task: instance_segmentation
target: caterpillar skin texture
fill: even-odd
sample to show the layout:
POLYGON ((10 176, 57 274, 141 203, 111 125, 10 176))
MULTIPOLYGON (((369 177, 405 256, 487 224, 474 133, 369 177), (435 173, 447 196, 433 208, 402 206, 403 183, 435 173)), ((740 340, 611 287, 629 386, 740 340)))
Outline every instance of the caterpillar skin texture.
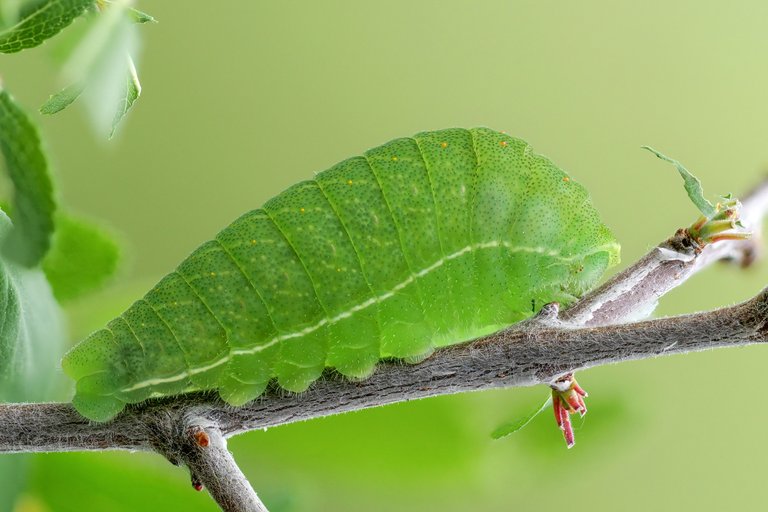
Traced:
POLYGON ((591 288, 607 267, 617 262, 619 246, 600 220, 585 189, 523 141, 486 128, 437 130, 397 139, 342 162, 308 180, 297 184, 231 223, 212 240, 202 245, 128 310, 73 348, 63 359, 64 371, 78 383, 73 403, 79 412, 92 420, 105 421, 119 413, 126 404, 194 390, 217 390, 224 401, 237 407, 260 396, 273 378, 285 390, 302 392, 329 366, 349 378, 364 379, 372 373, 379 359, 393 357, 418 362, 440 346, 462 342, 497 330, 531 315, 535 307, 553 301, 568 304, 591 288))

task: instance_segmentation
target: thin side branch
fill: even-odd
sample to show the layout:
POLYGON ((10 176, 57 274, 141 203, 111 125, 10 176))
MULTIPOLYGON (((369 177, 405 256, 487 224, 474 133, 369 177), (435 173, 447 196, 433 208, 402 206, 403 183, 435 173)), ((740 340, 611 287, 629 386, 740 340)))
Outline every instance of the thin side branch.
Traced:
POLYGON ((585 325, 589 326, 606 325, 646 318, 653 310, 661 297, 687 280, 691 276, 718 261, 732 261, 745 267, 752 264, 760 255, 762 248, 762 221, 768 211, 768 178, 744 196, 740 212, 741 222, 752 235, 750 240, 736 240, 708 245, 699 252, 684 230, 679 230, 670 238, 662 242, 634 264, 585 296, 561 315, 561 320, 575 326, 585 325))
POLYGON ((261 501, 227 449, 226 441, 218 427, 209 420, 196 416, 192 416, 187 419, 179 439, 187 441, 177 447, 176 453, 166 453, 166 458, 173 459, 177 458, 189 468, 193 486, 197 491, 205 487, 224 512, 267 512, 267 509, 261 501))
MULTIPOLYGON (((215 393, 194 393, 149 401, 130 407, 109 423, 92 423, 80 416, 69 404, 0 404, 0 453, 120 449, 155 451, 190 468, 194 486, 205 485, 224 510, 266 511, 227 450, 224 438, 243 432, 344 412, 437 395, 502 387, 526 386, 552 382, 557 377, 576 370, 628 360, 768 341, 768 289, 740 305, 703 313, 626 324, 650 313, 660 297, 695 273, 718 260, 733 260, 745 265, 753 261, 760 247, 756 241, 724 241, 701 248, 681 229, 634 264, 560 314, 552 305, 537 317, 481 339, 441 349, 417 366, 398 362, 383 362, 372 377, 362 382, 349 381, 330 371, 306 393, 294 394, 273 388, 254 402, 235 409, 221 402, 215 393)), ((768 211, 768 179, 743 199, 742 222, 758 236, 762 219, 768 211)))

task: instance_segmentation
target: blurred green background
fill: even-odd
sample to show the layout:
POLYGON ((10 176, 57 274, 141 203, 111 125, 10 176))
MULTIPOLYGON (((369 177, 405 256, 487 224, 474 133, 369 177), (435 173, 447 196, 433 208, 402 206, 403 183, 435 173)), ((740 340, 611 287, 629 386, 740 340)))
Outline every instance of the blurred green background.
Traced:
MULTIPOLYGON (((115 141, 107 143, 93 136, 82 108, 77 106, 49 119, 37 114, 54 164, 60 201, 71 210, 103 221, 121 234, 128 255, 120 277, 105 291, 69 306, 73 342, 121 311, 196 247, 244 211, 255 208, 293 182, 394 137, 442 127, 486 125, 526 139, 587 186, 604 217, 622 243, 624 265, 696 217, 675 171, 638 147, 646 143, 682 161, 701 178, 708 193, 742 192, 762 176, 766 158, 768 2, 623 1, 557 2, 515 0, 326 2, 138 2, 161 23, 141 28, 144 44, 139 66, 144 92, 115 141)), ((500 423, 528 412, 547 396, 544 387, 487 392, 402 404, 246 434, 231 440, 230 447, 248 477, 273 512, 287 511, 611 510, 754 509, 764 498, 761 462, 767 412, 760 407, 766 354, 760 346, 627 363, 583 372, 579 380, 590 392, 588 417, 576 421, 577 446, 568 451, 550 413, 543 414, 521 433, 497 442, 488 435, 500 423)), ((28 491, 16 509, 23 511, 217 510, 211 498, 190 488, 186 471, 148 453, 43 454, 34 458, 28 491)), ((698 276, 663 300, 657 314, 674 314, 722 306, 749 298, 768 282, 768 263, 746 271, 721 265, 698 276)), ((0 58, 3 83, 32 112, 57 88, 57 65, 48 45, 0 58)))

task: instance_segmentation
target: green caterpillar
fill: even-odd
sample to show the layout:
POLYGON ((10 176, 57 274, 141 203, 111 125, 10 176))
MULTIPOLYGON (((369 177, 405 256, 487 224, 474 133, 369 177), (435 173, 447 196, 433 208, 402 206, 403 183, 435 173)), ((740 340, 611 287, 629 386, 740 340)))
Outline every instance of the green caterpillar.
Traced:
POLYGON ((273 378, 285 390, 302 392, 329 366, 349 378, 362 379, 370 375, 381 358, 392 357, 418 362, 438 347, 479 337, 532 315, 532 304, 569 303, 589 289, 607 268, 618 261, 619 246, 599 218, 584 188, 521 140, 484 128, 426 132, 392 141, 339 164, 287 189, 256 210, 246 213, 197 250, 125 312, 72 349, 63 360, 64 371, 78 382, 73 404, 86 417, 100 422, 112 418, 128 403, 195 390, 216 389, 224 401, 239 406, 259 396, 273 378))

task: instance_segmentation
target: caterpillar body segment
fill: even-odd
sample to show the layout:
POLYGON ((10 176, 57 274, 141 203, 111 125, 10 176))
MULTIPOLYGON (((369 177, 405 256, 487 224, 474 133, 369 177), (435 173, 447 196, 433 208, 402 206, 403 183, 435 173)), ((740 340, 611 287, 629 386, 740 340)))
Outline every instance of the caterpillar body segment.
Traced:
POLYGON ((126 312, 73 348, 64 359, 64 370, 78 383, 74 404, 83 415, 98 421, 110 419, 128 403, 195 390, 216 390, 231 405, 240 405, 260 396, 272 379, 288 391, 303 392, 328 366, 351 378, 362 379, 372 374, 379 359, 392 357, 417 361, 429 355, 434 348, 473 339, 530 316, 531 305, 559 301, 567 304, 590 288, 606 268, 618 261, 618 245, 597 215, 584 189, 544 157, 534 154, 525 142, 485 128, 426 132, 393 141, 339 163, 308 181, 297 183, 256 210, 244 214, 193 253, 126 312))
POLYGON ((397 353, 402 354, 421 353, 428 350, 430 328, 425 322, 423 293, 417 283, 402 287, 396 293, 392 292, 411 272, 403 251, 399 232, 375 175, 367 159, 363 157, 355 157, 340 163, 328 170, 317 175, 316 181, 341 221, 359 260, 363 277, 370 290, 370 296, 357 307, 373 302, 365 308, 375 311, 378 322, 379 338, 372 340, 361 340, 360 343, 372 343, 377 359, 397 353))

